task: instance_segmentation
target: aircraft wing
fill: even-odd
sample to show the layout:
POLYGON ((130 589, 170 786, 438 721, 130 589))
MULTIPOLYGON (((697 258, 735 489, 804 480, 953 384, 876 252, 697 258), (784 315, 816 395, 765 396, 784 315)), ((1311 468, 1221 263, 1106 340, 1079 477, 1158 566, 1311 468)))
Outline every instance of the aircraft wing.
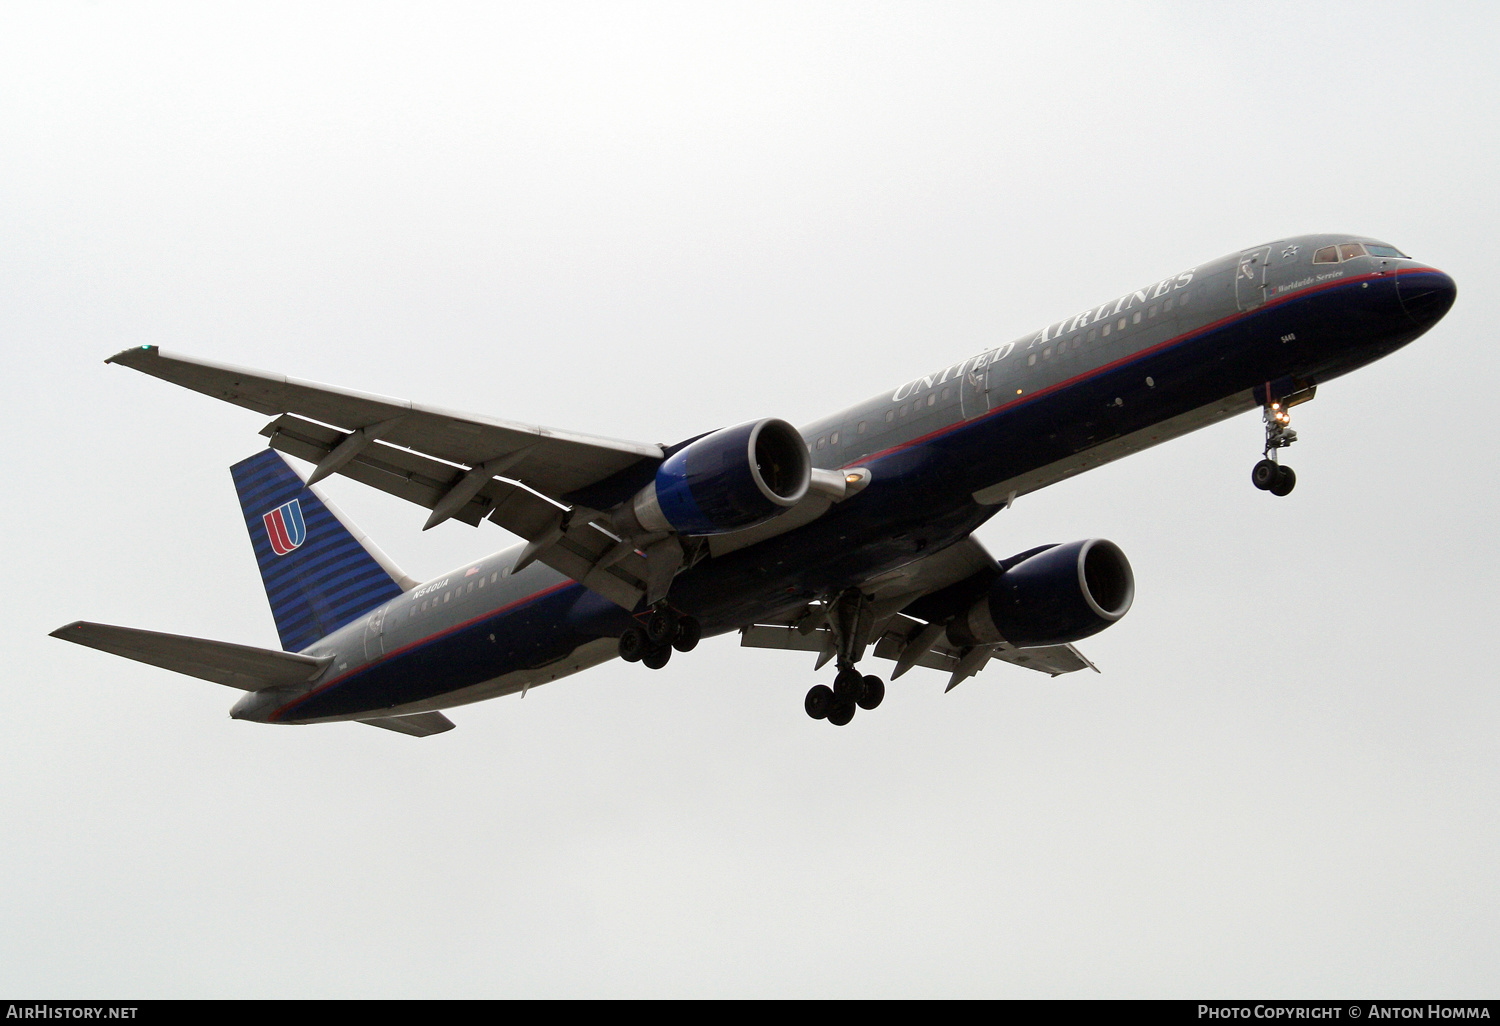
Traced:
MULTIPOLYGON (((860 647, 873 643, 873 656, 896 662, 893 679, 918 665, 951 673, 946 691, 979 672, 992 658, 1052 675, 1098 668, 1070 644, 1019 649, 1006 643, 960 647, 949 642, 942 624, 929 624, 898 611, 923 596, 952 585, 996 563, 981 544, 971 537, 934 554, 860 584, 858 589, 871 598, 844 621, 860 634, 860 647)), ((822 603, 814 603, 796 616, 777 622, 761 622, 741 628, 741 646, 816 652, 818 669, 838 651, 837 616, 822 603)))
POLYGON ((267 415, 291 414, 296 418, 344 429, 343 441, 353 432, 364 432, 350 449, 371 448, 375 441, 412 450, 454 465, 472 467, 506 460, 505 473, 544 494, 558 499, 643 461, 663 459, 661 446, 600 438, 414 404, 405 400, 342 389, 280 375, 164 353, 153 345, 124 350, 107 360, 267 415))
POLYGON ((682 557, 672 538, 644 556, 596 523, 595 501, 607 506, 628 497, 646 483, 665 454, 659 445, 611 440, 418 405, 410 401, 352 391, 248 369, 162 353, 156 346, 145 346, 121 352, 107 360, 276 418, 262 430, 272 448, 315 464, 309 485, 335 472, 433 510, 425 528, 451 518, 476 526, 486 517, 532 544, 522 560, 538 559, 628 609, 670 580, 682 557))

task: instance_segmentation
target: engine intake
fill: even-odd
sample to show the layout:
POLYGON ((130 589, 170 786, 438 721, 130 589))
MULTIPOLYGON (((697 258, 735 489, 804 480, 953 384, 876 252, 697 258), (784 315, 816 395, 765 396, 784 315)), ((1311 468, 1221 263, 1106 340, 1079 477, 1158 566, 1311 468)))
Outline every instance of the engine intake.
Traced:
POLYGON ((960 644, 1006 642, 1019 648, 1071 643, 1097 633, 1126 615, 1135 597, 1133 571, 1120 547, 1104 539, 1091 539, 1048 547, 1009 566, 992 581, 987 592, 948 630, 960 644))
POLYGON ((697 440, 663 461, 654 480, 637 494, 630 505, 636 520, 646 531, 673 531, 687 535, 714 535, 742 529, 767 521, 796 505, 807 493, 811 477, 811 463, 806 443, 794 427, 783 420, 770 418, 720 430, 697 440))

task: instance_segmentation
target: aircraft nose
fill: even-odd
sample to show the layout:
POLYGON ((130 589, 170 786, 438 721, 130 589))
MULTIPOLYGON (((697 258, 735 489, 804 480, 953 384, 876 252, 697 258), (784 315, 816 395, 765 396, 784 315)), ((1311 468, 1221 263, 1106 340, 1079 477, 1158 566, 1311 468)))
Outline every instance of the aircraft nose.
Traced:
POLYGON ((1434 269, 1423 269, 1397 274, 1397 291, 1402 306, 1409 318, 1424 329, 1433 325, 1445 315, 1454 303, 1456 296, 1456 284, 1450 276, 1434 269))

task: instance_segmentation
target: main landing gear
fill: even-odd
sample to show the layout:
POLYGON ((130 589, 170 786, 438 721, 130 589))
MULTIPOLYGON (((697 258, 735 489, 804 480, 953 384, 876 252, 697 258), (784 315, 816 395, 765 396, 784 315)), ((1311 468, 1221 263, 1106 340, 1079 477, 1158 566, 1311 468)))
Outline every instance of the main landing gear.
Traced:
POLYGON ((833 687, 819 684, 808 691, 804 704, 805 712, 814 719, 825 719, 837 726, 847 725, 853 718, 857 707, 872 710, 879 706, 885 695, 885 685, 881 678, 871 675, 862 675, 852 666, 844 666, 836 675, 833 687))
POLYGON ((702 630, 698 621, 692 616, 680 615, 663 604, 650 611, 643 626, 639 624, 626 628, 619 640, 619 655, 626 662, 640 662, 652 669, 661 669, 667 664, 674 649, 685 653, 695 648, 701 638, 702 630))
POLYGON ((1297 433, 1289 427, 1290 415, 1285 405, 1279 401, 1273 401, 1262 408, 1266 429, 1266 441, 1262 459, 1253 467, 1252 482, 1257 489, 1268 491, 1277 496, 1285 496, 1292 491, 1296 483, 1296 473, 1289 467, 1280 465, 1277 457, 1278 451, 1296 441, 1297 433))
POLYGON ((872 710, 880 705, 885 695, 885 684, 879 677, 862 674, 855 668, 873 636, 875 624, 873 599, 856 589, 851 589, 816 607, 809 607, 804 631, 823 627, 828 636, 817 666, 836 656, 838 670, 832 687, 817 684, 806 695, 803 708, 813 719, 824 719, 837 726, 847 725, 853 718, 857 708, 872 710))

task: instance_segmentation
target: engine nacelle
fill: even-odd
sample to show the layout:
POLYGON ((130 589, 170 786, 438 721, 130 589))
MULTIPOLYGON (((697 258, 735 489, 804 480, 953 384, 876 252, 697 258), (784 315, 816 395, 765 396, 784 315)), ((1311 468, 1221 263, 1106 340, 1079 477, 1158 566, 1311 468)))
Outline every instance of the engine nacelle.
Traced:
POLYGON ((1134 599, 1134 575, 1124 554, 1116 544, 1099 538, 1052 546, 1007 567, 990 585, 986 594, 948 629, 954 641, 963 644, 1006 642, 1019 648, 1071 643, 1099 632, 1126 615, 1134 599))
POLYGON ((633 497, 630 508, 641 527, 648 531, 673 531, 686 535, 710 535, 726 533, 759 524, 787 511, 805 497, 811 480, 811 463, 806 443, 794 427, 783 420, 769 418, 721 430, 696 440, 661 463, 654 480, 633 497))

